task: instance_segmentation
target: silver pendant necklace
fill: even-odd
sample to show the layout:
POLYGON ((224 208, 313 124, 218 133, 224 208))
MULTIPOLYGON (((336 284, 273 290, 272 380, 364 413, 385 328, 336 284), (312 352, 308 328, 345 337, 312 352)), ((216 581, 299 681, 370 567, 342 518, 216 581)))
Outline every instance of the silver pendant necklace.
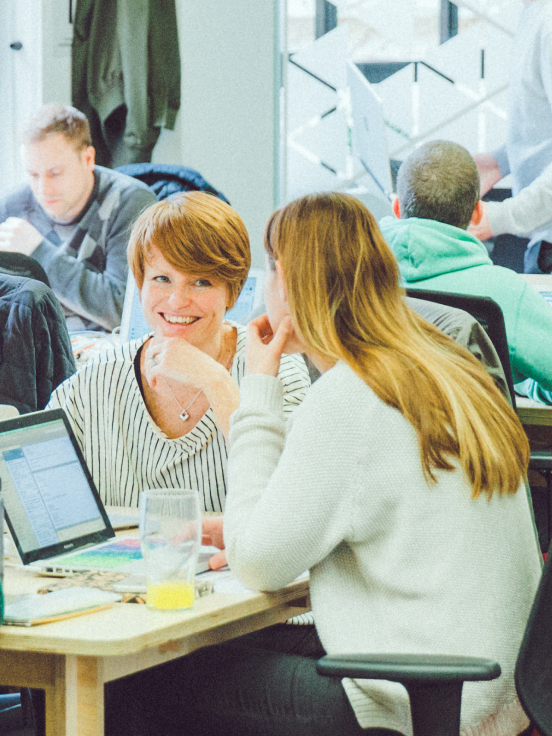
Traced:
POLYGON ((180 403, 174 393, 164 376, 163 375, 163 379, 166 385, 173 397, 176 403, 180 410, 179 418, 184 422, 190 418, 188 411, 199 396, 202 391, 202 389, 199 390, 188 406, 189 407, 184 408, 180 403))
MULTIPOLYGON (((164 376, 161 376, 165 384, 169 390, 172 396, 180 411, 179 417, 183 422, 187 421, 190 417, 188 411, 199 396, 203 392, 201 388, 186 408, 181 405, 168 382, 164 376)), ((221 355, 223 351, 223 347, 222 345, 216 362, 219 362, 221 355)), ((155 355, 151 359, 154 365, 156 364, 155 355)))

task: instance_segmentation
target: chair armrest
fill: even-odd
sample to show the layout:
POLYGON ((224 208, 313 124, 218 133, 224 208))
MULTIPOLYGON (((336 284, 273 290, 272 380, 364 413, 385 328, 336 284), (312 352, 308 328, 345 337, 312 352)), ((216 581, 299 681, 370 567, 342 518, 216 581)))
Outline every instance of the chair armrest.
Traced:
POLYGON ((324 676, 366 679, 382 679, 404 683, 436 683, 491 680, 500 676, 501 670, 498 662, 481 658, 438 655, 378 654, 358 654, 354 655, 342 655, 326 656, 318 660, 316 667, 319 674, 324 676))

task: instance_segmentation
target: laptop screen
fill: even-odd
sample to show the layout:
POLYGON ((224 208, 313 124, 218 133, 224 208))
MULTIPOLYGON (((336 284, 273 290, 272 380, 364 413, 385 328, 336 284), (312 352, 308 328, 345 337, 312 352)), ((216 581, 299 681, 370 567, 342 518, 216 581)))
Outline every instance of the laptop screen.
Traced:
POLYGON ((96 543, 112 537, 113 531, 80 451, 62 410, 58 409, 30 414, 0 423, 0 473, 3 501, 9 526, 24 564, 39 559, 44 559, 76 549, 89 543, 96 543))
POLYGON ((351 110, 353 121, 353 147, 356 155, 383 195, 387 197, 392 193, 393 188, 390 165, 387 149, 384 117, 381 102, 368 81, 356 65, 351 62, 347 62, 347 79, 351 97, 351 110))

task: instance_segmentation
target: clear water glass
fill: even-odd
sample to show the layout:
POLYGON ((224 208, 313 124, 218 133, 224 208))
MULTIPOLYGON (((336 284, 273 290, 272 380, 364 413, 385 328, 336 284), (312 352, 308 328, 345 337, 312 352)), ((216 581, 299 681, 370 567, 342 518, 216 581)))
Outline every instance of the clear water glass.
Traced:
POLYGON ((152 609, 170 611, 189 609, 193 607, 195 598, 195 574, 201 542, 201 509, 198 491, 183 489, 146 490, 141 494, 139 526, 142 552, 146 565, 147 587, 147 606, 152 609))

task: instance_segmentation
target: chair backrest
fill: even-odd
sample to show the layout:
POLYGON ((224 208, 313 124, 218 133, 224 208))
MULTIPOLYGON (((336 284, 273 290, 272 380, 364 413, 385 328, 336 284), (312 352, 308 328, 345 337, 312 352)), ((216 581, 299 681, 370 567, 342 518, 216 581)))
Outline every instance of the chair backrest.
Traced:
POLYGON ((528 621, 515 668, 515 683, 519 699, 531 721, 542 736, 552 736, 552 571, 552 545, 551 545, 528 621))
POLYGON ((464 310, 473 316, 485 330, 493 344, 502 364, 511 398, 513 408, 516 409, 514 387, 511 369, 505 324, 501 308, 495 301, 488 297, 476 296, 429 290, 413 289, 406 289, 408 296, 438 303, 464 310))

